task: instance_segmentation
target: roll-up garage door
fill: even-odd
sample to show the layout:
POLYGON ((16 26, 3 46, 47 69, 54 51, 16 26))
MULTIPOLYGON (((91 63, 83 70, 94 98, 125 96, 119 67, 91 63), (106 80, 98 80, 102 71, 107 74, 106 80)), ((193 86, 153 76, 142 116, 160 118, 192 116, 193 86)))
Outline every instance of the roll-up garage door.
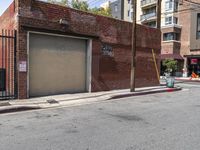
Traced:
POLYGON ((86 91, 86 59, 87 54, 86 53, 86 40, 76 38, 56 36, 51 35, 39 34, 31 33, 29 37, 29 94, 31 97, 36 96, 44 96, 48 95, 69 93, 84 92, 86 91))

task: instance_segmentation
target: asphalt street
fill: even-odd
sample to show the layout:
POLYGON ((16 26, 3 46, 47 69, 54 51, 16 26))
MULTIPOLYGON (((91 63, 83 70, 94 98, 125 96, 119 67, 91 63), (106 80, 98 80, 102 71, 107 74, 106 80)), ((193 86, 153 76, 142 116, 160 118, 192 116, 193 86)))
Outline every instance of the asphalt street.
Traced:
POLYGON ((179 85, 183 87, 182 91, 131 97, 127 98, 111 100, 103 102, 77 106, 75 107, 70 107, 31 111, 0 115, 0 150, 199 150, 200 148, 200 83, 179 83, 179 85))

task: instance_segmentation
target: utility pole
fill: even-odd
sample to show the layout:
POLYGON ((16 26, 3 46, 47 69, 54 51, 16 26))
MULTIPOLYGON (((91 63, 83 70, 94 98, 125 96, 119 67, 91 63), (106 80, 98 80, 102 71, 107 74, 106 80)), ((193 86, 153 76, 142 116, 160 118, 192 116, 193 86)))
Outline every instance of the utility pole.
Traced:
POLYGON ((157 7, 156 5, 157 12, 156 10, 157 16, 157 28, 160 29, 161 27, 161 4, 162 0, 157 0, 157 7))
POLYGON ((135 61, 136 57, 136 20, 137 4, 137 0, 132 0, 132 5, 133 13, 132 17, 133 21, 132 26, 132 53, 131 68, 131 72, 130 87, 130 91, 133 92, 135 91, 135 77, 136 63, 136 59, 135 61))

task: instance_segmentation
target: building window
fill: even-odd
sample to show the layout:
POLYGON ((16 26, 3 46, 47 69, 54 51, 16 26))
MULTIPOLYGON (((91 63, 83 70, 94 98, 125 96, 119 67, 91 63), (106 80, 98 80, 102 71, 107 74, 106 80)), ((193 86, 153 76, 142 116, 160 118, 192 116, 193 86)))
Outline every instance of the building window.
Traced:
POLYGON ((177 17, 173 17, 173 24, 178 24, 178 18, 177 17))
POLYGON ((170 11, 173 10, 173 1, 171 0, 169 0, 165 2, 165 9, 166 11, 170 11))
POLYGON ((179 2, 177 1, 175 2, 174 3, 174 11, 178 11, 179 2))
POLYGON ((168 17, 166 17, 165 20, 165 25, 173 24, 172 23, 172 16, 168 17))
POLYGON ((167 0, 165 3, 165 10, 168 11, 177 11, 178 9, 178 1, 176 0, 167 0))
POLYGON ((197 15, 197 39, 200 39, 200 13, 198 14, 197 15))
POLYGON ((149 14, 157 12, 156 11, 156 7, 151 7, 153 8, 147 9, 142 13, 145 14, 149 14))
POLYGON ((152 21, 154 22, 148 22, 146 25, 153 28, 156 28, 156 21, 152 21))
POLYGON ((169 16, 171 17, 166 17, 165 20, 165 25, 177 24, 178 22, 178 18, 177 17, 169 16))
POLYGON ((163 41, 167 41, 174 40, 178 41, 179 39, 179 35, 180 34, 171 32, 169 33, 164 33, 163 36, 163 41))
POLYGON ((128 18, 130 15, 130 10, 128 10, 128 18))
POLYGON ((133 18, 133 12, 131 12, 131 21, 133 18))
POLYGON ((114 8, 115 12, 119 11, 118 10, 118 5, 116 4, 114 8))

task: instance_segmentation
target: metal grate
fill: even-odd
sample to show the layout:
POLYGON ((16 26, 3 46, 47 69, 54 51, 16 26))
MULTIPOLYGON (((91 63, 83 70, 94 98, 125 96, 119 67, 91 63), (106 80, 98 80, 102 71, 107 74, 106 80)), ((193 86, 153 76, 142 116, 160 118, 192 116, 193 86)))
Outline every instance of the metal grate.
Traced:
POLYGON ((10 30, 2 30, 0 34, 0 100, 4 100, 17 98, 17 85, 16 74, 17 76, 16 69, 16 31, 10 30))

